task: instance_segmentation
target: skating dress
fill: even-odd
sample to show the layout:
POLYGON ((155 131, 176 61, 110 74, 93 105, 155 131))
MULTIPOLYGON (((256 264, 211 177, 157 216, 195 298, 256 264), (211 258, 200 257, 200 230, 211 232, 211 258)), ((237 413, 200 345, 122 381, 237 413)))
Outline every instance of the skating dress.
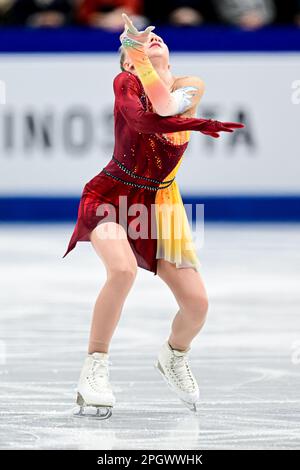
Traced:
POLYGON ((193 241, 187 214, 183 204, 178 185, 175 178, 189 141, 191 130, 199 130, 200 119, 177 116, 162 117, 153 111, 153 107, 138 76, 127 71, 122 71, 114 78, 113 87, 115 96, 114 111, 114 131, 115 143, 112 157, 103 169, 84 186, 79 204, 77 221, 64 257, 73 249, 78 241, 89 241, 90 232, 100 223, 111 221, 121 224, 126 230, 128 241, 136 258, 138 266, 157 274, 157 261, 161 258, 176 264, 177 268, 191 267, 199 271, 200 264, 193 241))

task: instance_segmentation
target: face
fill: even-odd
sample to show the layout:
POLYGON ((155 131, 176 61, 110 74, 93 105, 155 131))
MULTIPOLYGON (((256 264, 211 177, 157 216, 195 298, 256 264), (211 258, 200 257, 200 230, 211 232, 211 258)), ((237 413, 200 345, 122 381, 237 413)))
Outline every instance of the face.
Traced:
MULTIPOLYGON (((150 60, 152 59, 154 63, 158 60, 164 62, 168 67, 169 63, 169 51, 168 47, 161 37, 151 32, 149 35, 148 41, 144 44, 145 51, 150 60)), ((134 67, 126 53, 126 58, 124 63, 124 67, 128 70, 134 73, 134 67)))
POLYGON ((168 47, 161 37, 151 32, 149 36, 148 42, 145 45, 145 50, 149 58, 156 57, 160 57, 167 61, 169 61, 169 51, 168 47))

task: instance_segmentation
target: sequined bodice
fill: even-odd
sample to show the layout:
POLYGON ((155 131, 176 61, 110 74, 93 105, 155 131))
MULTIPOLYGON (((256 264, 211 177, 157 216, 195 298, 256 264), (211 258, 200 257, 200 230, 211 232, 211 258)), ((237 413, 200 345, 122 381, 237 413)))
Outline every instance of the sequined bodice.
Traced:
MULTIPOLYGON (((114 127, 115 143, 113 155, 124 165, 136 174, 161 180, 165 179, 175 168, 178 168, 178 164, 181 159, 188 144, 190 136, 190 131, 183 131, 168 133, 146 133, 138 132, 129 126, 125 118, 118 108, 115 102, 114 111, 114 127)), ((145 111, 153 112, 152 104, 144 92, 141 82, 136 75, 136 79, 139 87, 139 98, 145 111)), ((115 165, 110 166, 115 171, 115 165)))

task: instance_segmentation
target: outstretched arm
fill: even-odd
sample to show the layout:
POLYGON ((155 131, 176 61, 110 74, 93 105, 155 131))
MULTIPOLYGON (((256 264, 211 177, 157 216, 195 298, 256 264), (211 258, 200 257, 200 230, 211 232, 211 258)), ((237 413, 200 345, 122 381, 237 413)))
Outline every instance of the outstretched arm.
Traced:
MULTIPOLYGON (((148 41, 150 33, 155 27, 150 25, 146 30, 139 32, 135 27, 129 17, 125 14, 122 14, 125 24, 125 31, 121 34, 120 39, 123 47, 126 51, 135 68, 135 70, 143 85, 145 92, 149 98, 156 112, 162 116, 169 116, 183 113, 194 105, 199 100, 203 93, 204 85, 202 81, 197 77, 187 86, 182 87, 171 93, 168 88, 157 73, 145 51, 145 45, 148 41)), ((163 47, 162 42, 159 46, 163 47)))
POLYGON ((223 123, 209 119, 204 119, 180 117, 162 117, 154 113, 145 111, 139 97, 139 86, 137 80, 134 75, 129 72, 121 72, 115 78, 113 82, 113 87, 115 95, 115 104, 126 120, 128 126, 137 131, 143 133, 163 133, 174 132, 182 130, 195 130, 214 137, 219 137, 218 132, 222 131, 229 132, 233 132, 232 129, 244 127, 244 125, 239 123, 223 123))

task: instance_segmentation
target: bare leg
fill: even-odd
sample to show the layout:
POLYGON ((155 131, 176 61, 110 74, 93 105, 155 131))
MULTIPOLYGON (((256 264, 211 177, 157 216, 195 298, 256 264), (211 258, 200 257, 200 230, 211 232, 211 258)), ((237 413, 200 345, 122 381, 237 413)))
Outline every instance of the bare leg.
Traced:
POLYGON ((110 342, 120 317, 123 305, 136 277, 137 269, 137 263, 127 238, 124 228, 120 225, 114 222, 107 222, 99 225, 91 232, 90 239, 95 251, 102 260, 105 266, 107 274, 107 279, 98 296, 94 307, 90 333, 88 353, 101 352, 108 352, 110 342), (111 233, 108 238, 103 238, 108 229, 116 231, 111 233))
POLYGON ((170 287, 175 297, 180 308, 173 320, 172 324, 171 333, 169 337, 169 344, 175 349, 184 350, 188 348, 193 338, 198 334, 205 322, 208 309, 208 299, 204 284, 199 272, 197 272, 192 268, 176 268, 176 265, 160 258, 158 261, 157 273, 162 280, 170 287))

